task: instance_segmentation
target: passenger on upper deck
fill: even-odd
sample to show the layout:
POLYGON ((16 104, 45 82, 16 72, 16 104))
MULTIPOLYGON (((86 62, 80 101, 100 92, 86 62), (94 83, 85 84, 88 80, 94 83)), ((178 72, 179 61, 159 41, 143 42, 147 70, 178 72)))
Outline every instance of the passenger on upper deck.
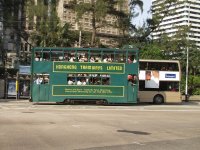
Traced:
POLYGON ((103 62, 108 62, 108 57, 105 57, 103 60, 103 62))
POLYGON ((70 57, 69 62, 74 62, 75 61, 75 57, 71 56, 73 57, 70 57))
POLYGON ((91 57, 90 60, 90 62, 95 62, 95 61, 94 57, 91 57))

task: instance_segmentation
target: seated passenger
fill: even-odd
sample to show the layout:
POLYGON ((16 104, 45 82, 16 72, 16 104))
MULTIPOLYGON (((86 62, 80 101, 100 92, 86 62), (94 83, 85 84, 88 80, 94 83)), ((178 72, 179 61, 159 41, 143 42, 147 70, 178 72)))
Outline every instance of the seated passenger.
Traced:
POLYGON ((95 61, 94 57, 91 57, 90 60, 90 62, 95 62, 95 61))
POLYGON ((128 59, 128 63, 132 63, 131 57, 129 55, 128 59))
POLYGON ((82 85, 82 83, 79 79, 77 82, 77 85, 82 85))
POLYGON ((35 61, 39 61, 41 59, 37 57, 36 56, 35 61))
POLYGON ((110 56, 108 59, 108 62, 112 62, 112 58, 110 56))
POLYGON ((69 60, 69 62, 74 62, 75 60, 74 56, 73 58, 72 56, 69 60))
POLYGON ((83 79, 82 81, 82 85, 86 85, 86 80, 83 79))
POLYGON ((108 62, 108 58, 107 57, 103 59, 103 62, 108 62))
POLYGON ((59 61, 62 61, 64 59, 63 56, 59 56, 59 61))
POLYGON ((69 79, 68 81, 68 85, 73 85, 74 84, 72 80, 73 79, 69 79))
POLYGON ((42 76, 39 76, 34 82, 37 84, 42 84, 43 83, 43 79, 42 76))
POLYGON ((96 56, 95 58, 95 62, 101 62, 101 56, 96 56))
POLYGON ((79 62, 84 62, 85 60, 85 56, 80 56, 79 58, 79 62))
POLYGON ((160 69, 163 71, 166 71, 166 68, 164 66, 160 69))

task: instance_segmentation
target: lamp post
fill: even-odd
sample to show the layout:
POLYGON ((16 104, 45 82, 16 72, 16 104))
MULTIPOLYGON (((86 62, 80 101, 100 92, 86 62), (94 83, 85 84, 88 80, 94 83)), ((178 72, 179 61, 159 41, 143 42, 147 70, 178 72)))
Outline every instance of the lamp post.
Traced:
MULTIPOLYGON (((189 41, 189 33, 187 33, 187 43, 186 58, 186 78, 185 93, 185 101, 188 102, 189 101, 188 94, 188 83, 189 69, 189 45, 188 47, 189 41)), ((189 28, 190 20, 190 4, 189 0, 187 0, 188 4, 189 4, 189 8, 187 9, 189 9, 188 20, 188 26, 189 28)))

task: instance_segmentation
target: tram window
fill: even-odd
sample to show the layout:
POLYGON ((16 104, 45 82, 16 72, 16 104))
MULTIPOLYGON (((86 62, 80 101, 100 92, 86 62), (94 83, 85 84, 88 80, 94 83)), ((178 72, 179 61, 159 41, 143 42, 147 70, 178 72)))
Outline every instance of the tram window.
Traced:
POLYGON ((128 54, 128 58, 127 62, 130 63, 135 63, 136 61, 136 54, 133 52, 129 52, 128 54))
POLYGON ((64 52, 64 53, 63 57, 64 56, 63 60, 65 61, 69 61, 69 54, 70 56, 69 52, 64 52))
POLYGON ((76 55, 76 51, 75 50, 71 50, 70 52, 69 50, 68 57, 69 62, 76 62, 77 60, 76 55))
POLYGON ((50 51, 48 50, 43 50, 43 61, 49 61, 50 59, 50 51))
POLYGON ((35 52, 35 61, 42 61, 42 52, 35 52))
POLYGON ((34 84, 49 84, 49 74, 34 74, 33 78, 34 84))
POLYGON ((51 51, 51 57, 52 61, 63 61, 63 51, 51 51))
POLYGON ((78 61, 81 62, 88 62, 88 55, 87 51, 78 51, 77 53, 78 61))
POLYGON ((90 53, 90 60, 88 61, 93 62, 102 62, 101 51, 97 51, 91 50, 90 53))
POLYGON ((90 84, 93 85, 101 85, 101 78, 99 74, 91 74, 90 77, 90 84))
POLYGON ((88 78, 87 80, 88 75, 86 74, 78 74, 77 77, 77 85, 84 85, 88 84, 88 78))
POLYGON ((67 84, 70 85, 74 85, 76 82, 75 83, 76 79, 75 81, 76 77, 75 74, 69 74, 67 78, 67 84))
POLYGON ((126 62, 126 52, 116 52, 115 55, 115 62, 126 62))
POLYGON ((44 74, 43 77, 43 83, 45 84, 49 84, 49 74, 44 74))
POLYGON ((102 85, 110 85, 110 75, 102 75, 102 85))
POLYGON ((114 57, 114 53, 111 51, 112 52, 106 51, 104 51, 103 54, 103 62, 113 62, 114 57))
POLYGON ((70 85, 110 85, 110 75, 104 74, 103 75, 97 74, 68 74, 67 80, 67 84, 70 85))

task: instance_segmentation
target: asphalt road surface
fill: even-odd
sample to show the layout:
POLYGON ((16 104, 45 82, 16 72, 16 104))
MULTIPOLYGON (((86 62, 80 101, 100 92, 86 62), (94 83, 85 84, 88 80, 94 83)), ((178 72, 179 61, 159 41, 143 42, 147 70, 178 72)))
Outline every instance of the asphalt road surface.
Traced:
POLYGON ((0 102, 0 150, 200 150, 200 104, 196 102, 194 103, 185 103, 178 105, 148 105, 120 106, 81 105, 68 105, 40 104, 30 103, 27 101, 11 101, 7 102, 0 102))

